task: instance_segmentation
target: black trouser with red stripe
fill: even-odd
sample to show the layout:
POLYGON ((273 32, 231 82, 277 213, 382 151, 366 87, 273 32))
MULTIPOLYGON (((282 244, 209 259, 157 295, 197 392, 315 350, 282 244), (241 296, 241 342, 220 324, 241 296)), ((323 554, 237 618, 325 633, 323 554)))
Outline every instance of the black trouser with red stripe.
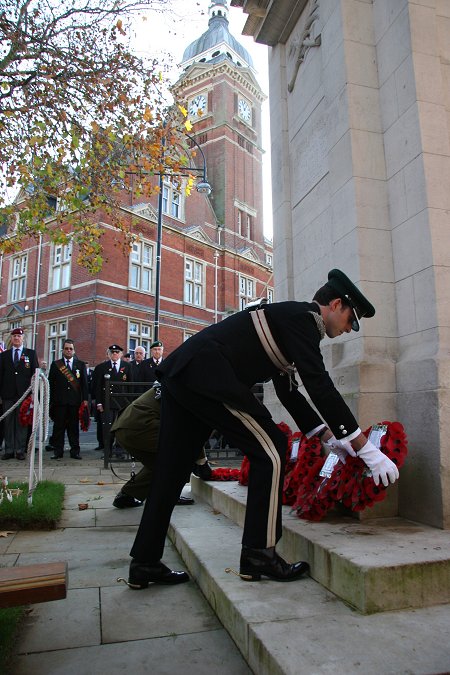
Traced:
POLYGON ((220 402, 197 393, 183 386, 182 381, 172 379, 167 384, 163 381, 161 401, 161 422, 158 453, 154 475, 136 538, 131 551, 131 556, 141 562, 155 563, 161 559, 171 515, 190 470, 201 448, 213 429, 219 429, 234 447, 238 447, 250 459, 250 467, 246 514, 242 543, 253 548, 266 548, 275 545, 281 536, 281 502, 287 439, 261 406, 261 416, 253 416, 233 409, 220 402))

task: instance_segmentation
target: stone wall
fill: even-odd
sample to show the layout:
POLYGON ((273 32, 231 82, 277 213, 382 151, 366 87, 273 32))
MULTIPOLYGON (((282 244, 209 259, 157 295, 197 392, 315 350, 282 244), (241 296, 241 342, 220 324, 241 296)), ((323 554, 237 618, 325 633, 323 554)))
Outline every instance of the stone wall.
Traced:
MULTIPOLYGON (((446 427, 450 410, 450 7, 448 0, 312 0, 292 3, 276 0, 264 11, 249 17, 247 25, 257 40, 271 45, 269 64, 273 176, 275 294, 277 299, 309 299, 333 266, 343 269, 369 297, 377 309, 374 319, 363 321, 362 332, 324 343, 324 355, 332 376, 363 428, 381 419, 398 419, 405 425, 410 441, 410 453, 399 483, 397 506, 393 490, 389 509, 384 511, 441 527, 450 527, 450 442, 446 427)), ((286 417, 268 391, 276 420, 286 417)))

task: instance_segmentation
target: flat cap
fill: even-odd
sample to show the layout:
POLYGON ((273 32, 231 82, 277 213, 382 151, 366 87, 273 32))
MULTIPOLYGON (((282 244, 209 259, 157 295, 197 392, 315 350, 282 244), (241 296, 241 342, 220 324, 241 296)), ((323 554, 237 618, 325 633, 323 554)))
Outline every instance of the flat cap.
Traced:
POLYGON ((10 334, 13 335, 23 335, 24 333, 24 332, 23 328, 18 327, 18 328, 13 329, 10 334))
POLYGON ((116 344, 114 344, 108 347, 109 351, 123 351, 123 348, 120 346, 116 344))
POLYGON ((360 327, 359 320, 363 317, 369 318, 374 316, 376 310, 370 302, 344 273, 338 269, 332 269, 328 275, 328 285, 332 287, 337 292, 339 297, 347 303, 352 308, 354 316, 354 320, 352 324, 352 330, 359 331, 360 327))
POLYGON ((163 343, 162 342, 158 340, 159 341, 155 341, 150 345, 150 349, 152 349, 156 347, 163 347, 163 343))

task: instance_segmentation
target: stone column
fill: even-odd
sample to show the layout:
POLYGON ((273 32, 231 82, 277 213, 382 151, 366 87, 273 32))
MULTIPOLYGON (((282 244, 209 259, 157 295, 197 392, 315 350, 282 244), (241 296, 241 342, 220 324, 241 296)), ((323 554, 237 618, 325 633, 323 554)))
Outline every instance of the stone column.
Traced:
MULTIPOLYGON (((449 137, 450 3, 444 1, 316 0, 296 3, 296 13, 287 0, 274 0, 263 13, 261 7, 247 22, 257 40, 270 44, 270 92, 273 172, 275 299, 309 299, 333 266, 343 269, 369 297, 378 311, 373 319, 364 321, 362 331, 324 344, 324 356, 333 378, 363 427, 384 419, 398 419, 405 425, 410 441, 410 454, 397 489, 390 489, 390 500, 366 513, 364 517, 395 514, 444 528, 450 525, 450 448, 445 424, 449 417, 450 240, 450 168, 449 137)), ((285 419, 285 415, 273 400, 274 418, 285 419)))

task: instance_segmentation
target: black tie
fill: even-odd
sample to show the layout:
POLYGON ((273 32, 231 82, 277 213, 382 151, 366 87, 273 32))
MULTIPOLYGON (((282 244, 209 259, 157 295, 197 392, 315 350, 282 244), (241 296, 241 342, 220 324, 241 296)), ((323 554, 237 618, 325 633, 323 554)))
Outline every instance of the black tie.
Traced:
POLYGON ((19 349, 15 349, 14 360, 14 365, 17 365, 19 361, 19 349))
POLYGON ((113 369, 116 374, 117 374, 117 365, 114 361, 113 365, 113 369))
POLYGON ((68 360, 66 360, 66 365, 69 370, 70 370, 70 361, 68 360))

